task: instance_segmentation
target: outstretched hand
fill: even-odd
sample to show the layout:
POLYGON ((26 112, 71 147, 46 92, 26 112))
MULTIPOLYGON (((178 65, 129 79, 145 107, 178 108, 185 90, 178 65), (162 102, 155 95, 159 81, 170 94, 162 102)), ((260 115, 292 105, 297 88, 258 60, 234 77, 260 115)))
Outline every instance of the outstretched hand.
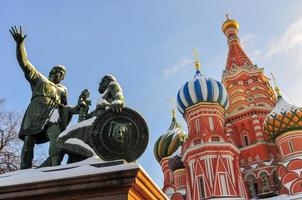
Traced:
POLYGON ((17 44, 19 44, 23 43, 23 42, 27 35, 24 35, 22 31, 22 27, 20 26, 19 25, 19 30, 17 26, 13 26, 9 31, 13 37, 17 44))
POLYGON ((121 113, 123 110, 124 106, 124 102, 120 100, 114 100, 111 104, 111 106, 110 107, 113 112, 117 113, 121 113))

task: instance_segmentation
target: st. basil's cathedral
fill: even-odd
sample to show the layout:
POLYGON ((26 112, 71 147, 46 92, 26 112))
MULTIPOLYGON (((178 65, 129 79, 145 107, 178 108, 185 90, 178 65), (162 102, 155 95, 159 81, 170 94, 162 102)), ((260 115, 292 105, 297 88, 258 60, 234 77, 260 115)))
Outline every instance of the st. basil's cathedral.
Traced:
POLYGON ((179 90, 177 96, 177 107, 187 123, 188 134, 185 133, 176 119, 176 111, 172 111, 172 122, 167 132, 159 137, 154 146, 154 154, 162 169, 164 179, 162 191, 172 200, 230 199, 257 199, 273 197, 278 198, 295 199, 302 198, 302 108, 289 104, 282 96, 276 82, 273 90, 269 78, 264 74, 264 70, 253 63, 241 47, 238 35, 239 22, 228 18, 222 25, 222 30, 226 37, 229 49, 225 69, 223 73, 221 82, 207 77, 200 72, 200 64, 197 57, 195 64, 196 72, 192 80, 187 81, 179 90))

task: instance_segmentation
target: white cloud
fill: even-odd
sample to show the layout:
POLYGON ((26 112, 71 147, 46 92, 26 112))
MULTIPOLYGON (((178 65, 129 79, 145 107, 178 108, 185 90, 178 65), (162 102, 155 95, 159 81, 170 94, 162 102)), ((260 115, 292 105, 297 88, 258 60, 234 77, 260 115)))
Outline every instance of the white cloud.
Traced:
POLYGON ((282 34, 278 37, 273 38, 268 44, 268 48, 267 53, 264 58, 266 62, 265 67, 267 71, 272 71, 275 75, 277 79, 278 83, 281 88, 281 92, 287 101, 292 102, 299 106, 302 106, 302 98, 301 94, 302 90, 302 81, 301 77, 302 71, 302 58, 301 60, 302 52, 302 17, 301 17, 289 25, 282 34))
POLYGON ((267 56, 271 56, 275 54, 282 53, 286 52, 287 54, 291 49, 296 48, 301 48, 302 46, 302 18, 300 18, 289 26, 286 30, 284 34, 277 38, 273 39, 271 43, 268 51, 267 56))
POLYGON ((164 76, 168 76, 179 72, 180 71, 184 70, 186 67, 191 66, 194 61, 186 58, 184 59, 179 63, 175 65, 169 67, 164 70, 164 76))
POLYGON ((254 46, 255 35, 253 34, 247 34, 249 35, 245 35, 240 38, 240 41, 242 48, 251 48, 249 47, 254 46))

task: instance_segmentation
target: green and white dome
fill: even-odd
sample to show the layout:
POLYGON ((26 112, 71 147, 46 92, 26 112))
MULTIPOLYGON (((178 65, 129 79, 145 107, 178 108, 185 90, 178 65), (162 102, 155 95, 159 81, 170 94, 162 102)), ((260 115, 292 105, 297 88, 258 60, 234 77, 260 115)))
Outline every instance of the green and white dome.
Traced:
POLYGON ((165 133, 158 138, 154 146, 154 155, 157 161, 161 163, 162 158, 170 156, 175 152, 184 141, 186 137, 185 133, 182 129, 179 123, 177 123, 175 115, 175 111, 173 109, 173 116, 171 124, 169 128, 166 133, 165 133))

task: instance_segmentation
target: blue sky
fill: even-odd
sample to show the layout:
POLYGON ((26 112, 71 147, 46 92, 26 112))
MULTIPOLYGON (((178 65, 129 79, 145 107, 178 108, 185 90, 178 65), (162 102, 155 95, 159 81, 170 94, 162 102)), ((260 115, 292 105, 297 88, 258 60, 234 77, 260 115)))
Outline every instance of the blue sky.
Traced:
MULTIPOLYGON (((192 48, 196 48, 200 52, 201 70, 205 75, 220 80, 226 62, 227 50, 226 38, 221 31, 221 26, 225 19, 226 12, 240 23, 239 34, 243 47, 254 63, 260 67, 264 67, 266 74, 274 73, 286 98, 298 105, 302 105, 301 93, 302 89, 301 69, 302 59, 302 2, 297 0, 286 1, 266 0, 241 1, 195 0, 155 0, 151 1, 133 0, 115 0, 109 1, 101 0, 77 1, 73 0, 33 1, 12 1, 0 1, 0 50, 2 75, 0 81, 0 96, 6 99, 6 109, 24 112, 31 97, 30 88, 19 67, 15 55, 15 44, 8 31, 11 25, 21 25, 28 36, 26 40, 27 53, 30 60, 37 69, 47 75, 52 66, 59 64, 66 65, 68 72, 63 83, 67 86, 69 93, 69 104, 75 104, 82 89, 86 88, 90 89, 93 108, 98 97, 97 86, 101 77, 108 73, 115 75, 123 88, 127 106, 134 108, 144 116, 149 126, 150 140, 147 150, 138 161, 159 185, 162 186, 162 175, 160 167, 153 156, 153 146, 156 139, 168 129, 171 119, 171 107, 169 99, 176 96, 178 90, 185 82, 193 77, 194 72, 192 48)), ((178 119, 183 125, 186 131, 186 125, 178 112, 178 119)))

